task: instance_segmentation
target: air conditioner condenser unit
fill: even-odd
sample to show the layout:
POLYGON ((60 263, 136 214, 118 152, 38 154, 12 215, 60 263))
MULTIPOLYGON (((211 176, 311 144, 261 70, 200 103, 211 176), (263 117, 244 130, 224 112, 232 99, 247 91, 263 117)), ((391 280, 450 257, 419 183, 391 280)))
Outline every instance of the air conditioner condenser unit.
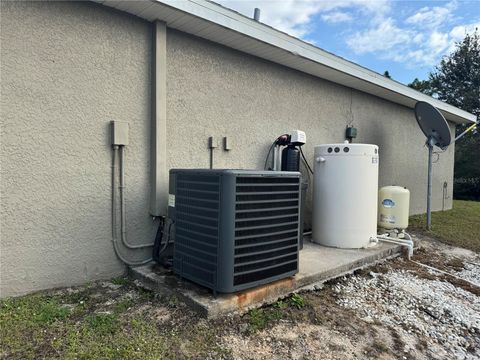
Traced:
POLYGON ((170 173, 169 213, 174 222, 174 248, 173 271, 180 276, 218 292, 229 293, 264 284, 293 275, 298 272, 298 248, 300 232, 301 178, 298 172, 192 169, 172 169, 170 173))

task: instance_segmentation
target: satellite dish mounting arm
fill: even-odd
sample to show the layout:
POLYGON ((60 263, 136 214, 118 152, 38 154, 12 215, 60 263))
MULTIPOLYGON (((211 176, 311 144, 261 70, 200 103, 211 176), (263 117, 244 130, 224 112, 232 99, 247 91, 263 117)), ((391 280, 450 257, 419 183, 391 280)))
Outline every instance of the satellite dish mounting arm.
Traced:
POLYGON ((473 130, 473 131, 477 130, 475 129, 480 126, 480 118, 478 117, 477 116, 477 121, 456 137, 453 141, 454 142, 455 142, 471 131, 473 130))

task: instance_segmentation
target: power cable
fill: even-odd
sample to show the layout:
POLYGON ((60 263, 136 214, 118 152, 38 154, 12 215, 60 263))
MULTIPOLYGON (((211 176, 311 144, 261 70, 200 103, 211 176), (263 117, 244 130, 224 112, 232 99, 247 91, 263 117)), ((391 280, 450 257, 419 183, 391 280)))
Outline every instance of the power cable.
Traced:
POLYGON ((267 170, 267 165, 270 154, 272 150, 276 144, 277 140, 275 140, 270 147, 268 151, 267 155, 265 159, 264 168, 264 170, 267 170))
POLYGON ((304 154, 301 146, 298 148, 300 149, 300 153, 304 162, 308 169, 311 174, 313 175, 314 173, 307 160, 306 159, 305 155, 304 154))

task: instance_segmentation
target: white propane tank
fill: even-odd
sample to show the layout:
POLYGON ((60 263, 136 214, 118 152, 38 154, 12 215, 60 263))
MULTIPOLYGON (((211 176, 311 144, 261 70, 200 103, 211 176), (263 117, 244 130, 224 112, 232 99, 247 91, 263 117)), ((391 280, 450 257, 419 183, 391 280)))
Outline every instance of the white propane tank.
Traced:
POLYGON ((386 186, 379 189, 378 218, 378 224, 379 228, 388 229, 397 229, 402 230, 408 228, 410 192, 407 188, 399 186, 386 186))
POLYGON ((315 146, 314 155, 315 164, 314 171, 312 241, 322 245, 340 248, 361 248, 369 246, 372 240, 377 234, 377 211, 379 163, 378 146, 367 144, 340 143, 315 146))

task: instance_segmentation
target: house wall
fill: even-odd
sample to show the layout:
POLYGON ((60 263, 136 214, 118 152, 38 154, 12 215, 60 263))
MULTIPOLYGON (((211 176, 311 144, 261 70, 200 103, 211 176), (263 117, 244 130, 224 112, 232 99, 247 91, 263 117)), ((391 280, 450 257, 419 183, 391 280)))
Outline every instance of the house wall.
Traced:
MULTIPOLYGON (((87 281, 120 275, 126 270, 114 255, 111 239, 111 150, 108 125, 111 120, 129 121, 130 127, 130 144, 127 148, 126 170, 127 228, 130 243, 152 242, 158 224, 149 216, 149 168, 151 101, 150 89, 152 25, 137 18, 90 3, 56 2, 43 3, 1 2, 1 123, 0 296, 11 296, 47 288, 79 284, 87 281)), ((170 168, 209 167, 208 136, 227 136, 235 142, 232 151, 214 150, 214 167, 262 169, 268 148, 275 137, 296 128, 306 131, 308 142, 304 149, 308 159, 313 162, 313 145, 343 141, 345 126, 351 122, 360 132, 356 141, 380 145, 380 185, 395 184, 407 186, 412 192, 411 212, 417 213, 425 210, 427 153, 411 109, 268 62, 170 29, 167 34, 167 88, 168 164, 170 168)), ((434 167, 434 209, 441 209, 443 181, 449 182, 447 208, 451 207, 451 187, 453 179, 453 147, 440 156, 434 167)), ((148 251, 128 252, 124 253, 133 260, 148 257, 148 251)))
MULTIPOLYGON (((225 135, 234 140, 234 148, 227 152, 220 148, 214 150, 214 168, 263 168, 268 149, 275 137, 295 129, 301 129, 307 133, 307 143, 304 147, 304 153, 313 167, 313 149, 316 144, 344 142, 345 126, 352 123, 358 130, 358 137, 354 142, 379 144, 380 166, 379 186, 395 184, 405 186, 411 191, 411 203, 410 210, 412 214, 425 212, 428 152, 424 146, 425 138, 418 126, 412 109, 327 81, 191 36, 170 29, 167 38, 167 96, 168 160, 170 168, 209 167, 208 136, 215 136, 220 139, 225 135)), ((445 202, 445 208, 451 208, 452 198, 454 146, 452 146, 434 163, 433 194, 433 210, 442 209, 443 182, 448 182, 448 198, 445 202)), ((312 210, 309 202, 307 212, 312 210)), ((451 124, 452 135, 455 127, 451 124)))
MULTIPOLYGON (((128 235, 131 243, 150 242, 156 231, 148 211, 149 187, 150 66, 151 48, 151 25, 135 17, 115 12, 95 4, 66 2, 32 3, 1 1, 1 112, 2 130, 0 151, 1 161, 1 250, 0 254, 1 296, 16 295, 47 288, 84 283, 93 279, 108 278, 124 273, 125 267, 117 259, 112 249, 111 210, 111 151, 108 126, 111 120, 122 120, 130 122, 130 145, 127 150, 126 187, 128 235)), ((131 259, 144 258, 148 254, 139 251, 127 254, 131 259)))

